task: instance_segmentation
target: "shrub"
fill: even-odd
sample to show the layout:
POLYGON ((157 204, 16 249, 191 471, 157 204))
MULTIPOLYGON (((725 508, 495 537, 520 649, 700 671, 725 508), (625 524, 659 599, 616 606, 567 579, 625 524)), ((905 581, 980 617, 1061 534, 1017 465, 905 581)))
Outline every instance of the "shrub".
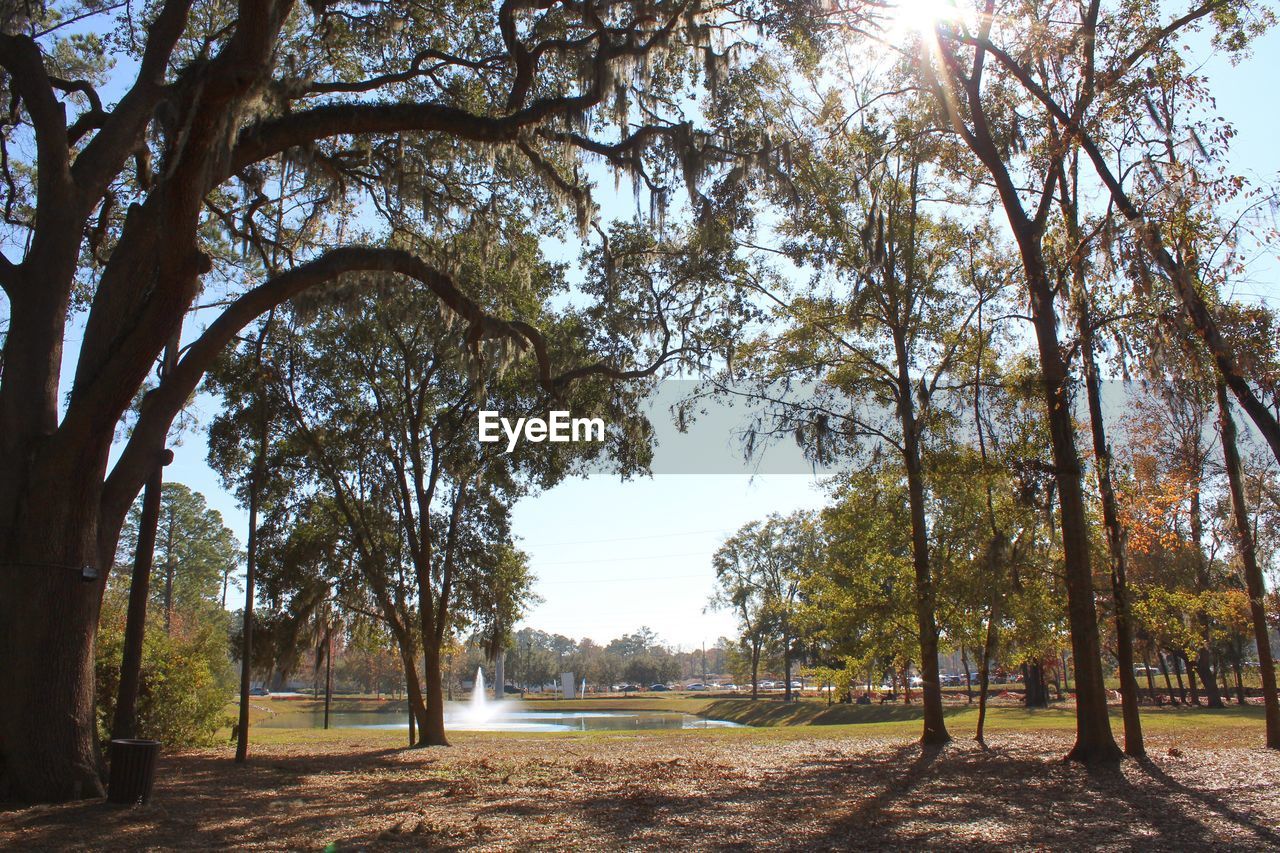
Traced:
MULTIPOLYGON (((137 711, 137 736, 156 739, 172 747, 210 744, 218 728, 230 722, 222 710, 234 686, 234 675, 227 653, 227 627, 229 616, 223 610, 212 609, 173 620, 172 635, 166 634, 159 619, 149 618, 145 639, 137 711)), ((104 741, 109 738, 117 698, 128 595, 121 590, 109 589, 104 599, 96 652, 97 719, 99 735, 104 741)))

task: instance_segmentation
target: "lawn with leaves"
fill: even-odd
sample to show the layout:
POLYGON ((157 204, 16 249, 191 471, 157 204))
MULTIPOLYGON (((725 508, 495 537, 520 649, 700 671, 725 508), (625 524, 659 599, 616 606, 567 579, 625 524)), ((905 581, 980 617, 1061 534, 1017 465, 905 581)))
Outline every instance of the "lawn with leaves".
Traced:
POLYGON ((925 752, 912 742, 919 722, 898 719, 862 724, 706 730, 545 734, 458 733, 451 748, 408 750, 399 745, 400 732, 261 730, 272 742, 256 742, 248 766, 234 765, 229 747, 163 756, 153 803, 145 807, 119 808, 97 801, 0 812, 0 847, 314 849, 420 848, 445 849, 637 849, 782 847, 796 849, 911 847, 1042 848, 1262 849, 1280 847, 1280 754, 1259 748, 1262 723, 1253 709, 1148 713, 1150 760, 1125 762, 1117 769, 1091 770, 1059 760, 1071 743, 1069 709, 1029 712, 1014 708, 994 708, 988 750, 971 742, 973 712, 960 708, 947 719, 958 740, 940 751, 925 752))

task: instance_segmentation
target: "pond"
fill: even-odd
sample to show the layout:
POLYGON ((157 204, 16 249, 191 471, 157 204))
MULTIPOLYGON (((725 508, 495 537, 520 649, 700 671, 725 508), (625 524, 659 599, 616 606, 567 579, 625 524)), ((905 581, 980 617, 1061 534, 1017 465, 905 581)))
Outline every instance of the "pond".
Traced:
MULTIPOLYGON (((500 709, 488 705, 481 714, 461 703, 446 705, 445 726, 450 731, 504 731, 559 732, 609 730, 678 729, 740 727, 738 723, 709 719, 679 712, 630 710, 581 710, 563 711, 531 710, 509 701, 500 709)), ((407 729, 409 721, 403 712, 343 712, 330 713, 330 728, 407 729)), ((278 712, 254 725, 265 728, 319 728, 323 726, 323 711, 278 712)))

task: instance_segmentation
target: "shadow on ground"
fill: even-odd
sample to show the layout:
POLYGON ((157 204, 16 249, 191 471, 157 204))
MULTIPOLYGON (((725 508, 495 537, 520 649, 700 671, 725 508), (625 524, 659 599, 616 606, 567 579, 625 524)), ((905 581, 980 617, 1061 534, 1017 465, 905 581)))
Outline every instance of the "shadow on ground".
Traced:
MULTIPOLYGON (((710 703, 700 714, 710 719, 726 720, 752 726, 861 724, 923 720, 923 706, 919 704, 906 705, 901 703, 864 705, 848 704, 825 704, 809 701, 787 703, 780 700, 721 699, 710 703)), ((944 715, 951 716, 973 710, 965 705, 944 706, 944 715)))
POLYGON ((154 805, 126 810, 95 802, 0 813, 0 847, 191 847, 357 849, 369 847, 615 849, 701 848, 871 849, 884 847, 1053 848, 1259 849, 1280 847, 1280 757, 1264 750, 1224 749, 1185 755, 1156 743, 1158 758, 1093 771, 1058 760, 1070 742, 1042 732, 999 736, 990 750, 962 742, 934 751, 900 741, 815 737, 779 743, 713 735, 696 737, 474 738, 446 750, 373 750, 339 744, 261 751, 247 768, 235 766, 226 753, 201 752, 166 758, 154 805))

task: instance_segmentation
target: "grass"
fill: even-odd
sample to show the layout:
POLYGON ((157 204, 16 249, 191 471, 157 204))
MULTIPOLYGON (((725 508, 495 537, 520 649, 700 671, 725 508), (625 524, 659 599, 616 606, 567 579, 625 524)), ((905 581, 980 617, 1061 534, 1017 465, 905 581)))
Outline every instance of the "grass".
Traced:
MULTIPOLYGON (((778 699, 724 699, 681 695, 654 697, 601 697, 576 700, 530 699, 521 703, 524 708, 565 711, 584 710, 653 711, 679 712, 742 723, 744 728, 665 730, 662 737, 695 739, 705 737, 751 742, 787 741, 814 737, 859 738, 911 738, 919 734, 922 712, 921 705, 828 705, 822 700, 809 699, 786 703, 778 699)), ((1264 712, 1260 706, 1231 706, 1221 709, 1170 707, 1142 709, 1143 732, 1169 740, 1180 747, 1257 746, 1262 739, 1264 712)), ((273 746, 341 744, 394 747, 406 743, 405 730, 333 728, 252 728, 252 723, 274 713, 322 710, 322 701, 260 699, 251 705, 252 744, 273 746)), ((988 709, 987 734, 1046 732, 1067 735, 1075 728, 1075 709, 1059 704, 1043 710, 996 704, 988 709)), ((971 740, 976 732, 977 705, 949 705, 945 710, 947 727, 955 740, 971 740)), ((553 738, 590 742, 653 736, 632 730, 595 730, 552 734, 553 738)), ((345 698, 331 707, 335 710, 404 713, 404 702, 345 698)), ((549 735, 517 732, 453 732, 449 738, 457 743, 497 739, 525 739, 549 735)), ((1112 709, 1112 726, 1118 740, 1123 736, 1123 724, 1118 707, 1112 709)), ((221 736, 229 740, 229 728, 221 736)))

